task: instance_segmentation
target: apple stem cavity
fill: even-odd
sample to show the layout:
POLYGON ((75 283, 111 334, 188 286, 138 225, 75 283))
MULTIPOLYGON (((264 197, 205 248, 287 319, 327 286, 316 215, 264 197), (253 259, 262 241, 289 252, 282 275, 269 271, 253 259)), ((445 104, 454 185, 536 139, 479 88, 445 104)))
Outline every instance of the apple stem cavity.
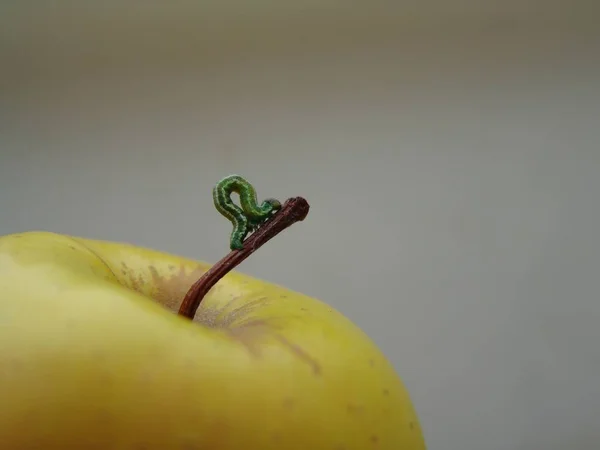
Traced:
POLYGON ((245 240, 241 249, 232 251, 214 265, 197 280, 188 291, 178 311, 179 315, 193 320, 198 309, 203 299, 213 286, 228 273, 270 240, 295 223, 304 220, 308 214, 310 208, 308 202, 302 197, 294 197, 287 200, 279 211, 263 224, 245 240))

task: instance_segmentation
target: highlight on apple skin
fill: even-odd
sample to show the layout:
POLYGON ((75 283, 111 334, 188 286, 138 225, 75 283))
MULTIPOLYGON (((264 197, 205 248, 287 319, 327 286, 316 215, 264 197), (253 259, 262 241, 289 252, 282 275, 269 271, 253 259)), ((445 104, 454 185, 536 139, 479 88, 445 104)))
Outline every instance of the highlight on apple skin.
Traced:
POLYGON ((236 272, 226 275, 203 300, 193 322, 175 314, 188 288, 209 268, 209 264, 127 244, 94 240, 45 232, 26 232, 0 237, 0 441, 5 449, 166 450, 184 449, 253 450, 425 450, 425 444, 420 424, 404 385, 386 357, 358 327, 324 302, 236 272))

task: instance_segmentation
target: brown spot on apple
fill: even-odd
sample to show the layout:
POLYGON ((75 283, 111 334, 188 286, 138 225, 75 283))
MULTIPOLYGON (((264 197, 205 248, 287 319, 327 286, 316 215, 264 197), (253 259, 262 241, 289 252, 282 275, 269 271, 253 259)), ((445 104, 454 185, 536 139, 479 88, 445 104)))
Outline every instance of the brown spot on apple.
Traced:
POLYGON ((180 304, 191 285, 205 272, 205 268, 200 266, 192 270, 187 270, 183 265, 178 267, 171 265, 168 267, 169 275, 161 275, 155 266, 149 266, 147 272, 132 269, 122 262, 121 267, 121 272, 124 276, 121 282, 127 287, 150 297, 173 312, 177 312, 180 304))
POLYGON ((259 320, 255 320, 230 328, 223 329, 234 339, 245 347, 249 353, 256 357, 261 357, 261 348, 260 344, 265 334, 269 333, 269 329, 265 321, 259 320))
POLYGON ((306 352, 303 348, 296 344, 291 342, 286 338, 280 334, 275 334, 276 339, 289 349, 293 354, 306 363, 312 368, 313 374, 317 376, 321 374, 321 367, 319 363, 306 352))
POLYGON ((282 404, 285 409, 290 410, 294 408, 295 406, 295 400, 291 398, 285 398, 282 403, 282 404))
POLYGON ((382 392, 384 396, 389 396, 390 393, 388 389, 383 389, 383 391, 382 392))
POLYGON ((168 277, 161 276, 155 267, 151 266, 149 268, 155 290, 154 298, 160 303, 175 312, 178 311, 180 305, 187 292, 194 282, 206 271, 202 266, 188 272, 184 266, 169 268, 171 272, 172 276, 168 277))
POLYGON ((266 306, 271 303, 264 297, 248 302, 235 308, 230 308, 241 298, 238 296, 234 296, 226 303, 217 307, 204 304, 199 308, 194 319, 195 321, 212 328, 230 329, 236 326, 241 326, 251 324, 258 322, 263 323, 263 321, 258 321, 254 319, 247 320, 248 316, 257 308, 261 306, 266 306))
POLYGON ((370 441, 374 444, 377 444, 379 441, 379 437, 375 435, 373 435, 370 437, 370 441))
POLYGON ((372 369, 375 365, 375 361, 373 359, 369 359, 369 365, 372 369))

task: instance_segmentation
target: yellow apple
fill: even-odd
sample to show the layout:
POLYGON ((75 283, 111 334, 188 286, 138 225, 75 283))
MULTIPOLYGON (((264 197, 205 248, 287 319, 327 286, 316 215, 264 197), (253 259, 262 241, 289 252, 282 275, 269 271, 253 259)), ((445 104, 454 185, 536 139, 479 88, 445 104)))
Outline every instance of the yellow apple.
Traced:
POLYGON ((206 295, 193 322, 174 313, 190 285, 211 266, 205 263, 126 244, 85 239, 44 232, 30 232, 0 237, 0 448, 8 450, 36 449, 121 450, 423 450, 425 446, 420 424, 404 386, 388 360, 362 331, 334 309, 315 299, 234 272, 226 276, 206 295))

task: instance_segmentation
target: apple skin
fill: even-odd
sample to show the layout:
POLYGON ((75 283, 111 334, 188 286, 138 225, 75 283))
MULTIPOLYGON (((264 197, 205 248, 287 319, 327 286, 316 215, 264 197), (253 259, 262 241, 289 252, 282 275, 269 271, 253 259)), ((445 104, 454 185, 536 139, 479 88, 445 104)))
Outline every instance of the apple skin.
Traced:
POLYGON ((174 314, 190 285, 209 268, 208 264, 126 244, 85 239, 46 232, 28 232, 0 237, 0 441, 5 449, 180 450, 421 450, 426 449, 421 428, 408 394, 396 372, 373 342, 356 326, 331 307, 315 299, 235 272, 225 277, 205 297, 193 323, 174 314))

